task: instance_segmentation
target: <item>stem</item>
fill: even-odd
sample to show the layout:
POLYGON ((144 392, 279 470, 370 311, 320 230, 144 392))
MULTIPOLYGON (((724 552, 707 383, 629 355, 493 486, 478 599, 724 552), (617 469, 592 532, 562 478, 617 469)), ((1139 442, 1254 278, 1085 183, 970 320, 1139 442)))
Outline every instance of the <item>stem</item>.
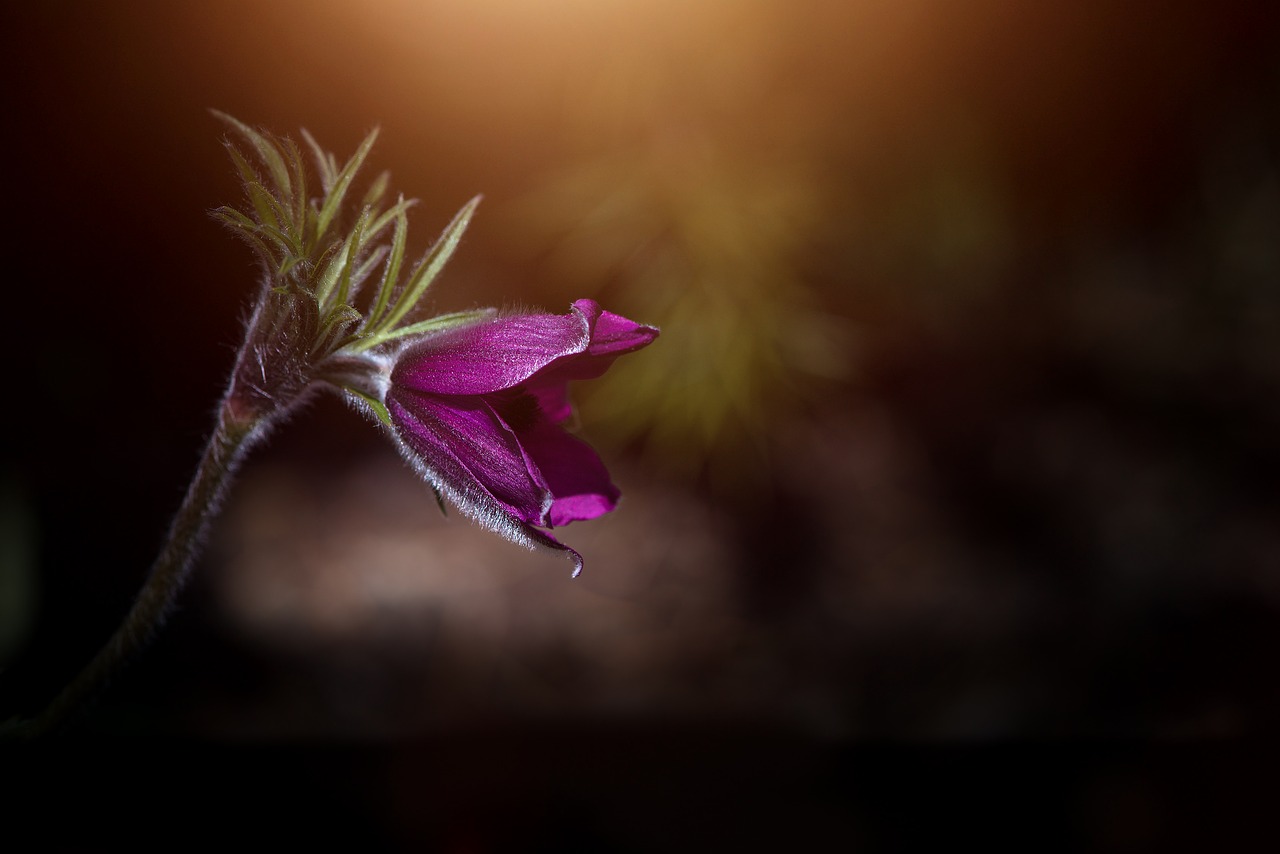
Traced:
POLYGON ((235 473, 250 448, 265 432, 265 416, 247 413, 231 393, 224 402, 216 430, 210 438, 189 488, 168 532, 167 539, 129 613, 115 633, 85 669, 34 719, 21 727, 24 736, 35 737, 48 734, 64 726, 105 688, 126 663, 146 646, 168 618, 177 597, 188 580, 197 553, 235 473))

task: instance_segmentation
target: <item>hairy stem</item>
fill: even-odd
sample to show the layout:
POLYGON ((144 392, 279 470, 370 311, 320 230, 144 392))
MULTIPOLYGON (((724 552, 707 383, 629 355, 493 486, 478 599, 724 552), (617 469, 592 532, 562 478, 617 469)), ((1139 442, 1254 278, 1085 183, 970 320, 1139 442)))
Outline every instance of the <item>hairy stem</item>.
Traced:
POLYGON ((232 389, 225 400, 218 421, 182 503, 172 523, 166 540, 133 606, 118 629, 87 667, 65 688, 39 716, 22 726, 24 736, 34 737, 51 733, 67 723, 103 690, 128 661, 148 644, 169 616, 178 595, 189 578, 196 555, 243 458, 265 431, 267 418, 242 405, 232 389))

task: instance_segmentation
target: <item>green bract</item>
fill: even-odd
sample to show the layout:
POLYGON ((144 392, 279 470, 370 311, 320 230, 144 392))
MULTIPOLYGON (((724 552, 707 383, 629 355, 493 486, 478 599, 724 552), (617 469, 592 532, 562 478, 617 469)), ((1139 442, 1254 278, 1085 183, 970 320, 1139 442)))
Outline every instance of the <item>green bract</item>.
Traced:
POLYGON ((487 312, 465 312, 415 322, 415 308, 454 251, 480 200, 478 196, 466 204, 416 265, 402 278, 408 229, 407 211, 416 201, 402 196, 386 207, 387 173, 378 176, 366 192, 351 223, 344 215, 353 183, 379 133, 374 129, 343 166, 304 131, 320 181, 320 195, 313 197, 302 152, 294 141, 258 131, 231 116, 214 111, 248 147, 249 157, 230 141, 226 144, 243 182, 248 203, 244 211, 226 205, 213 213, 251 246, 262 261, 268 277, 262 321, 288 326, 286 338, 306 352, 297 354, 313 365, 340 351, 356 354, 402 338, 476 320, 487 312), (376 275, 376 288, 369 300, 356 304, 363 285, 376 275))

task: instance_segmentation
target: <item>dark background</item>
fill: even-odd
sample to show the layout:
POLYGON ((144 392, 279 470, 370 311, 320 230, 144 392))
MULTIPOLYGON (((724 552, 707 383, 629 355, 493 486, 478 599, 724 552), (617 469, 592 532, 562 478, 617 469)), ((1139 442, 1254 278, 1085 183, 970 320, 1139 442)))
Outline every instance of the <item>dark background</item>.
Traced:
MULTIPOLYGON (((210 107, 282 134, 304 127, 343 158, 377 125, 372 165, 418 199, 410 239, 420 248, 478 191, 486 200, 433 298, 441 312, 481 304, 564 307, 581 295, 664 330, 659 342, 583 392, 582 423, 627 494, 615 516, 563 532, 588 560, 583 579, 437 512, 376 431, 333 400, 316 401, 249 462, 174 621, 68 739, 106 767, 146 751, 157 770, 266 768, 238 785, 245 805, 270 797, 324 808, 312 828, 350 830, 394 848, 660 847, 694 815, 743 842, 842 835, 870 845, 942 825, 990 830, 1017 813, 1071 841, 1171 843, 1190 826, 1249 828, 1222 818, 1276 790, 1249 781, 1276 723, 1280 534, 1280 22, 1268 3, 787 3, 385 2, 10 4, 2 13, 9 378, 4 435, 1 717, 35 712, 106 640, 138 588, 200 452, 257 276, 248 252, 206 215, 241 198, 210 107)), ((111 791, 110 772, 76 776, 75 793, 111 791)), ((179 811, 201 809, 164 786, 145 790, 179 811)), ((63 778, 27 753, 41 783, 63 778)))

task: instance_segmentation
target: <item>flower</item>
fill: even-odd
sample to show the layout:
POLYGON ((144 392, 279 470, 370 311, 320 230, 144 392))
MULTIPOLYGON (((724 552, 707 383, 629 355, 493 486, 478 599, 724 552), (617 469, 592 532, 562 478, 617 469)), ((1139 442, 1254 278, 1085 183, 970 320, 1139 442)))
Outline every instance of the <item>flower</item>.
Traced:
POLYGON ((582 570, 582 556, 542 529, 598 517, 614 509, 620 494, 594 449, 561 427, 571 414, 567 382, 601 376, 617 356, 640 349, 654 340, 659 330, 602 310, 593 300, 582 299, 566 315, 526 314, 497 317, 452 328, 410 343, 397 353, 384 398, 393 434, 404 456, 437 490, 482 525, 528 547, 544 546, 568 552, 575 562, 574 576, 582 570))
POLYGON ((252 247, 262 262, 264 276, 222 409, 259 439, 318 387, 329 387, 387 427, 402 453, 435 490, 485 526, 529 547, 552 547, 573 555, 577 576, 583 558, 543 530, 612 511, 620 495, 595 451, 560 427, 571 416, 567 382, 601 375, 617 356, 650 344, 659 331, 604 311, 592 300, 580 300, 568 315, 526 314, 502 317, 486 309, 420 319, 423 296, 452 255, 480 199, 467 203, 417 264, 405 266, 410 199, 385 207, 387 177, 373 181, 357 211, 349 210, 351 184, 377 138, 372 132, 343 167, 304 132, 316 162, 322 196, 313 197, 299 146, 218 113, 248 149, 249 156, 227 143, 246 190, 246 209, 220 208, 214 214, 252 247))

